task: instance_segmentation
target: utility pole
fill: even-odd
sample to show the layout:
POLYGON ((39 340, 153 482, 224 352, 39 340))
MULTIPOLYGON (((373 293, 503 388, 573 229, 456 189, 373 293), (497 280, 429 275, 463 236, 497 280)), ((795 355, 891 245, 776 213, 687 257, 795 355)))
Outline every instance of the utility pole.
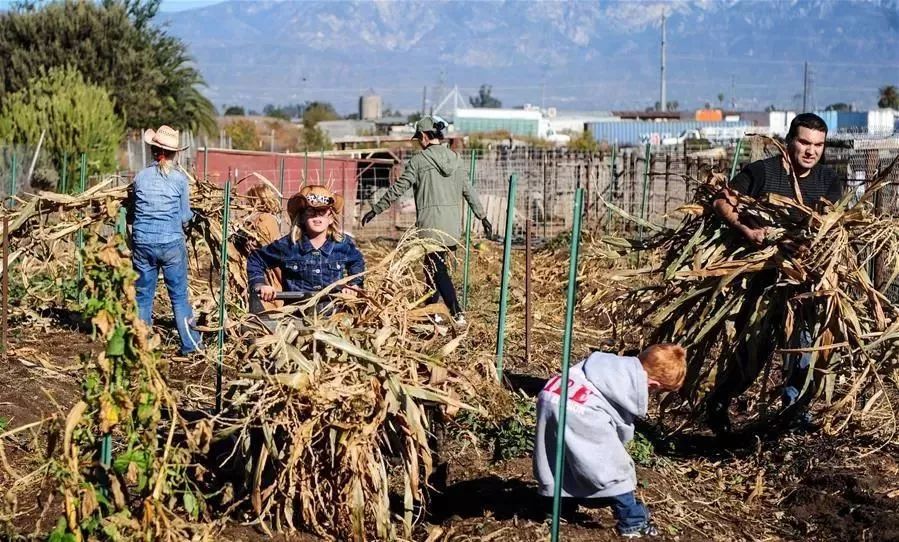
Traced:
POLYGON ((809 69, 807 60, 804 64, 803 88, 802 109, 802 113, 807 111, 809 88, 809 69))
POLYGON ((659 110, 663 112, 667 111, 666 80, 665 68, 666 60, 666 45, 665 41, 666 33, 666 20, 664 11, 663 10, 661 22, 661 68, 660 72, 661 77, 660 88, 660 105, 659 110))
POLYGON ((427 86, 424 86, 423 89, 422 100, 421 115, 423 118, 426 114, 427 92, 427 86))

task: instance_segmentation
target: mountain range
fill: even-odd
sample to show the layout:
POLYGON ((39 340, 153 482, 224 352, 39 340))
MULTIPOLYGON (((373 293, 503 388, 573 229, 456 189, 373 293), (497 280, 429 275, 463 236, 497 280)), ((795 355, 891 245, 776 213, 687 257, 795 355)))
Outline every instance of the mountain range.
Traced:
POLYGON ((381 96, 385 105, 405 111, 420 110, 424 93, 430 109, 456 85, 463 96, 475 95, 480 84, 492 85, 492 94, 509 107, 527 103, 574 110, 642 109, 659 101, 661 21, 666 16, 667 98, 688 109, 710 104, 740 109, 799 108, 805 88, 810 109, 841 101, 865 109, 876 106, 878 87, 899 83, 899 0, 706 0, 684 1, 591 0, 547 1, 497 0, 379 0, 233 1, 158 16, 170 33, 183 39, 208 83, 207 94, 217 106, 236 104, 251 108, 316 100, 331 101, 342 113, 356 111, 358 97, 370 89, 381 96))

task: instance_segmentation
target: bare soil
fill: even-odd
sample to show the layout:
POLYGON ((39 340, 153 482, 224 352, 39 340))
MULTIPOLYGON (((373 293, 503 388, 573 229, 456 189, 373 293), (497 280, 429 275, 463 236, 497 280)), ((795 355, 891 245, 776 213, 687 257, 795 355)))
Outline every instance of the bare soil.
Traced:
MULTIPOLYGON (((861 419, 839 436, 812 435, 784 435, 764 440, 749 436, 725 445, 703 431, 657 445, 654 454, 638 467, 641 498, 649 505, 663 533, 661 540, 839 540, 880 541, 899 540, 899 448, 883 438, 860 433, 869 424, 882 421, 861 419)), ((418 523, 413 538, 454 541, 545 541, 549 537, 548 504, 537 496, 528 456, 495 463, 486 444, 459 437, 450 441, 444 453, 449 465, 447 489, 441 495, 435 495, 429 516, 418 523)), ((8 420, 5 430, 63 415, 81 396, 77 356, 97 351, 89 335, 78 329, 57 329, 47 332, 25 326, 13 330, 5 369, 0 379, 0 416, 8 420)), ((13 474, 24 475, 44 463, 50 420, 41 427, 2 439, 6 460, 0 475, 0 487, 4 492, 15 482, 13 474)), ((44 537, 60 512, 58 505, 47 501, 50 488, 41 493, 40 478, 29 485, 7 527, 6 537, 44 537)), ((580 509, 562 520, 562 539, 579 542, 615 540, 613 517, 607 509, 580 509)), ((179 389, 214 381, 212 360, 172 361, 167 373, 173 386, 179 389)), ((320 538, 304 533, 268 537, 259 527, 230 523, 222 531, 221 540, 268 540, 310 542, 320 538)), ((522 360, 512 357, 508 370, 519 372, 515 381, 533 393, 546 375, 523 373, 522 360)), ((166 355, 175 356, 174 347, 167 347, 166 355)))

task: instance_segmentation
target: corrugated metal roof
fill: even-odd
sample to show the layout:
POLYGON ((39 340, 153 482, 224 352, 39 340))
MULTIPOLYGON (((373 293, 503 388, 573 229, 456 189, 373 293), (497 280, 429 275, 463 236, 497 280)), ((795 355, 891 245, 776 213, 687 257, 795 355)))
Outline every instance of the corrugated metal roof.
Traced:
POLYGON ((690 130, 697 130, 709 127, 734 128, 750 126, 746 123, 720 122, 683 121, 656 122, 652 121, 622 121, 620 122, 602 122, 588 123, 587 128, 596 140, 625 145, 636 145, 648 140, 655 139, 659 140, 670 137, 678 137, 684 132, 690 130))

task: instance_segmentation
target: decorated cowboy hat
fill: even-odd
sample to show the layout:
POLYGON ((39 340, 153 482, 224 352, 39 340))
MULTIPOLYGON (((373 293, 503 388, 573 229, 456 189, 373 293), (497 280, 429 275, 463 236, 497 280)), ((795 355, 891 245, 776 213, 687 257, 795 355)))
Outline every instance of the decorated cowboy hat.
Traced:
POLYGON ((304 187, 296 194, 288 200, 287 209, 290 217, 294 217, 307 208, 325 208, 330 207, 338 216, 342 211, 344 203, 344 198, 340 195, 333 193, 324 186, 318 185, 310 185, 304 187))
POLYGON ((166 150, 179 152, 187 149, 189 145, 179 147, 180 143, 180 136, 179 131, 172 128, 166 125, 162 125, 158 130, 148 129, 144 131, 144 142, 149 145, 161 148, 166 150))

